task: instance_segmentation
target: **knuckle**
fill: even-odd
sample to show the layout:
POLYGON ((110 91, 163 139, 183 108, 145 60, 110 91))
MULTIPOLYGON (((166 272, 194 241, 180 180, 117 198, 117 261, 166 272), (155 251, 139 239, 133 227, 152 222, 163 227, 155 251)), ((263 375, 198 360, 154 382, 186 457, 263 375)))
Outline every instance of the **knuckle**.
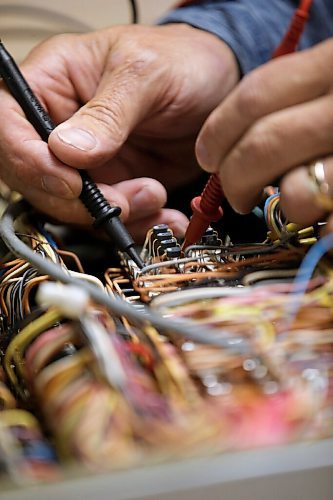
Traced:
POLYGON ((107 134, 112 134, 113 140, 120 144, 126 139, 126 134, 122 124, 127 121, 124 113, 123 106, 120 98, 113 95, 112 100, 106 96, 101 96, 92 100, 83 107, 80 112, 90 118, 97 121, 98 127, 102 127, 107 134))
POLYGON ((160 53, 158 49, 143 37, 134 36, 130 34, 129 36, 124 36, 119 39, 117 44, 111 48, 109 62, 112 68, 110 69, 121 68, 121 72, 127 74, 131 77, 136 76, 146 76, 150 74, 152 67, 162 67, 160 53))
POLYGON ((54 48, 58 51, 59 47, 64 47, 72 45, 74 39, 76 39, 79 35, 75 34, 65 33, 61 33, 53 36, 44 42, 41 43, 46 47, 50 48, 54 48))
POLYGON ((25 187, 32 186, 36 186, 36 178, 35 173, 33 168, 32 170, 28 164, 22 159, 17 159, 14 161, 8 161, 5 168, 3 172, 3 178, 6 183, 13 189, 23 192, 25 187))
POLYGON ((156 50, 152 48, 143 46, 139 52, 136 48, 132 50, 128 59, 128 63, 125 69, 130 77, 136 76, 137 77, 147 76, 150 72, 153 67, 160 67, 158 62, 159 58, 156 50))
POLYGON ((36 45, 30 52, 28 56, 24 62, 24 66, 26 66, 30 63, 34 63, 40 59, 44 55, 50 54, 52 52, 56 54, 60 54, 62 50, 66 50, 66 48, 71 46, 73 42, 73 38, 78 35, 66 34, 56 34, 45 40, 36 45))
POLYGON ((250 159, 252 164, 254 161, 259 163, 258 167, 263 167, 263 163, 275 158, 274 157, 277 152, 276 145, 281 144, 280 137, 281 131, 280 127, 272 122, 267 126, 264 119, 262 122, 255 124, 245 136, 243 140, 239 144, 237 148, 238 150, 238 160, 244 162, 248 159, 250 159))
POLYGON ((254 71, 254 72, 244 77, 244 79, 240 82, 238 90, 238 106, 240 113, 246 113, 250 118, 254 118, 260 115, 260 110, 262 106, 263 98, 263 89, 264 81, 262 76, 259 71, 254 71))

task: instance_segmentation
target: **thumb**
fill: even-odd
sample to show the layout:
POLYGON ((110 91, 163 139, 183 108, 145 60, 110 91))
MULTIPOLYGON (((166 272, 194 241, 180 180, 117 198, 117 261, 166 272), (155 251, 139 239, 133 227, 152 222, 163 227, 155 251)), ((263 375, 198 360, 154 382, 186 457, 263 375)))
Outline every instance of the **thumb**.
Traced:
POLYGON ((101 166, 114 156, 124 143, 135 126, 145 117, 152 107, 155 99, 153 90, 156 86, 149 83, 150 78, 144 78, 143 71, 137 71, 135 65, 118 69, 107 77, 103 76, 96 95, 82 107, 68 120, 57 126, 51 134, 48 143, 51 150, 61 161, 70 166, 80 168, 91 168, 101 166))

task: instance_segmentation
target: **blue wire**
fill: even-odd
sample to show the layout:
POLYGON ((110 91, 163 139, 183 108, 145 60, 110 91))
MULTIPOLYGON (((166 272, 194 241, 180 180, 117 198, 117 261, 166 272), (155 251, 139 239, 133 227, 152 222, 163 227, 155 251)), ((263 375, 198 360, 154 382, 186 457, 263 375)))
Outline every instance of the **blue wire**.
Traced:
POLYGON ((272 199, 277 197, 280 196, 280 193, 275 193, 267 198, 265 202, 264 209, 264 214, 266 223, 268 226, 268 206, 272 199))
POLYGON ((291 293, 291 300, 286 309, 287 323, 289 327, 293 322, 299 311, 301 305, 301 301, 307 289, 309 282, 318 263, 325 253, 326 253, 333 249, 333 233, 330 233, 319 240, 308 252, 304 258, 300 266, 293 284, 293 290, 291 293))
POLYGON ((54 240, 49 232, 45 230, 44 226, 40 223, 37 223, 37 228, 40 232, 47 240, 50 245, 57 250, 58 246, 54 240))

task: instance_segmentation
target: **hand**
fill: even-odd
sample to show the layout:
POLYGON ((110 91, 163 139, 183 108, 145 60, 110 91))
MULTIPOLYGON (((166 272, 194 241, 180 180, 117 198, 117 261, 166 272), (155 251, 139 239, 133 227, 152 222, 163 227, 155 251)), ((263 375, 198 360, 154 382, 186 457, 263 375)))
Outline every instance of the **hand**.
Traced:
POLYGON ((83 35, 63 35, 52 38, 32 51, 22 66, 24 75, 56 123, 61 123, 51 134, 48 147, 28 123, 20 108, 4 88, 0 89, 1 114, 7 118, 0 123, 0 170, 3 180, 12 188, 20 192, 39 209, 65 222, 87 223, 89 219, 87 212, 78 199, 81 189, 81 180, 76 169, 87 169, 109 201, 121 207, 123 218, 134 237, 142 236, 153 224, 162 222, 169 223, 179 235, 185 230, 187 218, 174 210, 162 209, 166 199, 166 190, 184 185, 201 174, 194 153, 195 137, 207 116, 238 81, 237 65, 231 50, 215 36, 188 26, 179 24, 158 27, 122 26, 83 35))
POLYGON ((315 203, 310 184, 307 165, 317 159, 324 158, 326 179, 333 189, 333 68, 331 62, 333 50, 333 38, 309 50, 274 60, 250 73, 214 112, 209 116, 198 137, 196 148, 198 161, 205 170, 219 173, 223 190, 234 209, 241 213, 249 212, 260 198, 263 187, 282 177, 281 188, 281 206, 288 219, 306 225, 311 224, 324 216, 324 211, 315 203))

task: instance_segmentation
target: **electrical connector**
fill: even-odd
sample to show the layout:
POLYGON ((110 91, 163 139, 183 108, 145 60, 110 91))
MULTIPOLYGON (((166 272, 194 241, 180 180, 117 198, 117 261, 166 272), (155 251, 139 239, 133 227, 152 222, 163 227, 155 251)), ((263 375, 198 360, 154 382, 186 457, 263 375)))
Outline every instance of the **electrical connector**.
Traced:
POLYGON ((79 319, 86 311, 89 301, 89 295, 85 290, 76 286, 50 282, 40 284, 36 296, 37 303, 46 309, 50 307, 55 307, 61 311, 66 317, 73 319, 79 319))

